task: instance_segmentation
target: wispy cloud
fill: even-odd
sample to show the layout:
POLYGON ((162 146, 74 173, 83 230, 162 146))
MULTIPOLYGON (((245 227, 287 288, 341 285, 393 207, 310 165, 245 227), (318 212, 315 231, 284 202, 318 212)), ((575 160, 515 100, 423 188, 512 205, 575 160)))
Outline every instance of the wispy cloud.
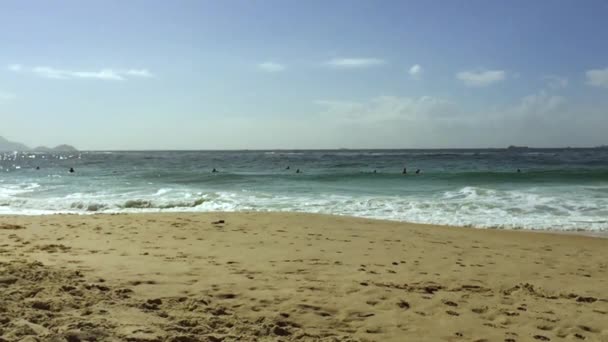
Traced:
POLYGON ((562 77, 554 75, 547 75, 542 79, 546 80, 549 87, 555 89, 563 88, 567 87, 569 82, 567 78, 562 77))
POLYGON ((592 85, 590 86, 603 87, 608 88, 608 68, 604 68, 606 69, 594 69, 586 71, 587 84, 592 85))
POLYGON ((149 78, 154 76, 148 69, 123 69, 119 70, 109 69, 103 69, 96 71, 80 71, 64 69, 60 69, 46 66, 38 66, 30 68, 27 68, 19 64, 13 64, 8 67, 9 70, 16 72, 29 72, 41 77, 53 79, 91 79, 109 81, 124 81, 131 78, 149 78))
POLYGON ((564 97, 555 95, 548 91, 542 90, 522 98, 517 102, 502 107, 475 111, 464 110, 462 105, 447 99, 433 96, 410 97, 390 96, 378 96, 367 100, 357 101, 323 100, 313 101, 322 108, 322 113, 326 118, 344 122, 359 123, 377 123, 384 122, 391 125, 400 121, 407 122, 421 122, 440 121, 465 122, 473 124, 479 121, 487 121, 509 119, 527 120, 531 118, 549 118, 561 115, 567 101, 564 97))
POLYGON ((34 73, 42 77, 50 78, 55 79, 69 79, 78 78, 91 79, 108 80, 124 81, 126 79, 120 73, 111 69, 104 69, 97 71, 74 71, 51 68, 52 67, 36 67, 32 69, 34 73))
POLYGON ((510 109, 510 114, 514 113, 519 114, 524 117, 528 117, 532 115, 539 115, 552 114, 566 103, 566 99, 564 97, 551 94, 544 90, 538 91, 540 92, 523 97, 518 105, 510 109))
POLYGON ((337 130, 342 146, 346 145, 345 141, 351 142, 352 146, 402 147, 487 146, 507 146, 515 142, 528 145, 549 145, 563 143, 564 136, 563 132, 570 132, 574 135, 584 132, 585 137, 592 139, 602 139, 605 134, 602 130, 602 108, 584 115, 564 97, 554 94, 548 90, 541 89, 515 101, 471 110, 467 103, 459 100, 430 96, 415 97, 383 96, 353 101, 314 101, 320 107, 317 116, 325 127, 332 127, 337 130))
POLYGON ((484 70, 480 71, 461 71, 456 74, 456 78, 465 83, 465 85, 475 87, 481 87, 488 86, 501 81, 505 80, 506 76, 506 72, 502 70, 484 70))
POLYGON ((124 74, 130 76, 134 76, 138 77, 147 78, 154 77, 154 76, 149 70, 145 69, 130 69, 125 71, 124 70, 124 74))
POLYGON ((379 66, 386 64, 385 60, 377 58, 335 58, 325 62, 325 64, 331 67, 338 68, 365 68, 379 66))
POLYGON ((419 64, 414 64, 416 65, 411 66, 408 72, 413 79, 420 79, 423 69, 419 64))
POLYGON ((257 65, 258 69, 259 69, 266 72, 280 72, 285 70, 286 68, 284 65, 279 63, 268 61, 269 62, 264 62, 257 65))
POLYGON ((22 70, 22 65, 18 64, 12 64, 8 66, 8 70, 16 72, 18 72, 22 70))
POLYGON ((326 117, 348 122, 372 123, 377 122, 387 122, 401 120, 416 120, 431 117, 439 117, 446 113, 452 111, 452 105, 449 101, 435 97, 429 96, 425 96, 414 98, 394 96, 379 96, 366 101, 359 102, 328 100, 322 100, 314 101, 314 103, 324 108, 323 113, 326 117))

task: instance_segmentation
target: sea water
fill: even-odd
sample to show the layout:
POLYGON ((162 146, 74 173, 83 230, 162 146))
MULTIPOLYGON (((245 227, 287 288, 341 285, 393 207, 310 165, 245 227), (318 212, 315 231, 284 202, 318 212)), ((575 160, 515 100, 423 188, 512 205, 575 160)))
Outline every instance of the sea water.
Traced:
POLYGON ((30 153, 0 153, 0 214, 22 214, 152 212, 265 211, 324 213, 413 222, 492 228, 573 230, 608 233, 608 149, 546 149, 482 150, 412 150, 214 151, 87 152, 66 154, 30 153))

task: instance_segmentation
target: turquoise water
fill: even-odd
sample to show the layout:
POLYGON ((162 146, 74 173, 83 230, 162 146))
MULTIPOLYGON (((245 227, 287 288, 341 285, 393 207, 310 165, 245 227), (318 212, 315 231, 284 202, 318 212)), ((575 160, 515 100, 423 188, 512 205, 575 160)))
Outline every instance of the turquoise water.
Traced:
POLYGON ((483 227, 598 231, 608 231, 608 149, 529 149, 516 151, 500 150, 366 150, 298 151, 88 152, 76 154, 10 153, 0 154, 0 214, 27 214, 178 211, 292 211, 339 214, 403 221, 483 227), (74 173, 67 172, 70 167, 76 169, 74 173), (405 166, 408 174, 401 174, 405 166), (213 167, 220 171, 212 174, 213 167))

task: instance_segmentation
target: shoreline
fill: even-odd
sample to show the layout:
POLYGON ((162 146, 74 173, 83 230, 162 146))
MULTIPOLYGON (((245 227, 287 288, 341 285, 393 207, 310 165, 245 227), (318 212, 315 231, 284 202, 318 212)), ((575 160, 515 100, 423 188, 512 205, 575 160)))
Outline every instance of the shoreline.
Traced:
POLYGON ((66 213, 30 214, 0 214, 0 219, 5 218, 34 217, 59 216, 96 216, 137 215, 196 215, 200 214, 204 215, 221 214, 266 214, 305 215, 335 217, 358 219, 399 224, 446 228, 453 229, 463 229, 500 231, 562 235, 575 236, 581 236, 604 239, 608 239, 608 231, 573 230, 545 229, 509 228, 493 227, 477 227, 469 225, 450 225, 405 221, 349 215, 318 213, 299 211, 199 211, 160 211, 156 212, 90 212, 66 213))
POLYGON ((73 335, 83 341, 94 335, 101 341, 121 340, 174 342, 179 341, 471 341, 586 340, 608 342, 608 298, 604 290, 608 285, 608 264, 605 259, 608 240, 576 234, 439 226, 306 213, 213 212, 207 213, 107 214, 85 215, 0 216, 0 305, 7 309, 0 313, 0 336, 7 341, 19 341, 31 335, 33 341, 64 340, 73 335))

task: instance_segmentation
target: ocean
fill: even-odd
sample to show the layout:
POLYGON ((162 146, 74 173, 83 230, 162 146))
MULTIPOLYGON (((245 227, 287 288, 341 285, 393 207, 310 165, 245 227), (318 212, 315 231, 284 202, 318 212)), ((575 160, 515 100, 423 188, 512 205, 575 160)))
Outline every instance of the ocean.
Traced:
POLYGON ((477 150, 347 150, 203 151, 85 152, 68 154, 30 153, 0 153, 0 214, 30 215, 64 213, 80 214, 134 212, 283 211, 322 213, 413 222, 491 228, 608 232, 608 149, 538 149, 502 150, 481 149, 477 150), (405 166, 408 174, 401 174, 405 166))

